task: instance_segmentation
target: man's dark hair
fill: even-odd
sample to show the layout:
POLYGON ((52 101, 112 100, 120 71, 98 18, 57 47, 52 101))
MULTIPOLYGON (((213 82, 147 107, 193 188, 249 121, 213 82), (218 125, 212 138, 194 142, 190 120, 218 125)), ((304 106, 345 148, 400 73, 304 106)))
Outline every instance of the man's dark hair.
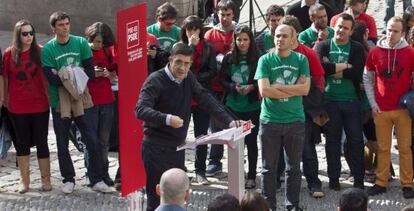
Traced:
POLYGON ((266 19, 269 20, 272 15, 277 16, 284 16, 285 14, 285 12, 283 8, 275 4, 274 4, 272 5, 271 5, 267 8, 266 13, 266 19))
POLYGON ((191 56, 192 56, 193 53, 193 49, 188 45, 181 42, 174 44, 171 50, 171 52, 170 56, 180 55, 191 56))
POLYGON ((296 32, 296 33, 300 33, 302 30, 301 24, 300 23, 296 16, 291 15, 287 15, 285 16, 281 19, 280 24, 283 24, 288 25, 294 28, 296 32))
POLYGON ((238 200, 233 196, 229 194, 225 193, 225 194, 219 196, 214 199, 209 203, 207 211, 240 211, 241 209, 241 207, 238 200))
POLYGON ((238 9, 236 4, 231 0, 221 0, 217 5, 217 11, 226 10, 230 9, 231 10, 232 10, 234 15, 236 15, 239 11, 239 9, 238 9))
POLYGON ((366 193, 362 190, 361 189, 352 187, 345 190, 342 194, 340 200, 340 210, 343 211, 366 211, 367 209, 368 197, 366 193))
MULTIPOLYGON (((341 18, 344 20, 350 21, 352 22, 352 26, 351 29, 353 29, 355 25, 355 21, 354 19, 350 14, 346 13, 341 13, 338 18, 338 19, 341 18)), ((338 22, 339 21, 335 22, 338 23, 338 22)))
POLYGON ((365 0, 346 0, 346 4, 345 2, 346 7, 353 6, 357 4, 358 3, 363 3, 367 1, 365 0))
POLYGON ((70 18, 68 14, 62 11, 58 11, 51 14, 49 21, 49 22, 52 27, 55 27, 57 21, 67 19, 70 21, 70 18))
POLYGON ((160 18, 161 20, 172 19, 176 19, 178 14, 178 12, 176 8, 172 3, 166 2, 157 8, 156 13, 156 19, 160 18))

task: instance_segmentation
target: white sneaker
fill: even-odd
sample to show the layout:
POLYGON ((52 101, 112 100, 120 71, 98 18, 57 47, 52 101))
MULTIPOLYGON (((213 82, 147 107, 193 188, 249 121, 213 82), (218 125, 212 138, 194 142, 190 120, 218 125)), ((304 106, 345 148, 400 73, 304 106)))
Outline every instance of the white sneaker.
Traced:
POLYGON ((92 187, 92 191, 93 190, 97 192, 108 193, 114 192, 114 190, 108 186, 102 181, 101 181, 97 183, 92 187))
POLYGON ((68 194, 72 193, 74 189, 75 184, 72 182, 67 182, 63 184, 62 189, 61 189, 63 193, 68 194))
POLYGON ((85 179, 85 185, 88 186, 90 185, 90 181, 88 176, 86 176, 85 179))

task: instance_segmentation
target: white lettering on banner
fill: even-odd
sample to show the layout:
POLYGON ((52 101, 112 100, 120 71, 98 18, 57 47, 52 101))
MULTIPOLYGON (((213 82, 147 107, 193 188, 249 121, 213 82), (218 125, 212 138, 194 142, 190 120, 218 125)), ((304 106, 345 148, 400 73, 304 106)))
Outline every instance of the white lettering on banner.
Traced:
POLYGON ((130 22, 125 25, 127 25, 126 30, 127 28, 127 49, 130 49, 138 46, 139 44, 139 20, 135 20, 135 21, 130 22))
POLYGON ((128 62, 131 62, 136 60, 142 57, 143 55, 143 49, 141 48, 137 48, 139 49, 135 49, 131 51, 129 51, 127 52, 128 56, 128 62))

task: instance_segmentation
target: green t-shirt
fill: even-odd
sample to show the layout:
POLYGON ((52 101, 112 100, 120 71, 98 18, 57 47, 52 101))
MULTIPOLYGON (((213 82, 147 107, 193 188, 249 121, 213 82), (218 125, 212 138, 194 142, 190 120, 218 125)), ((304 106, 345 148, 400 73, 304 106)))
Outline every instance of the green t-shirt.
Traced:
MULTIPOLYGON (((239 112, 247 112, 256 110, 260 109, 260 101, 255 101, 257 102, 250 103, 248 99, 248 95, 243 95, 238 93, 235 95, 229 93, 226 98, 226 106, 227 106, 233 110, 239 112)), ((241 60, 239 64, 233 64, 230 71, 232 81, 241 85, 247 85, 250 72, 251 71, 248 64, 246 60, 241 60)))
MULTIPOLYGON (((299 53, 291 51, 290 55, 284 58, 280 57, 274 52, 268 53, 262 56, 259 60, 257 70, 254 78, 257 80, 260 79, 265 78, 269 79, 270 84, 278 83, 280 84, 291 85, 295 84, 299 77, 302 76, 310 77, 308 60, 305 56, 299 53)), ((296 121, 304 121, 305 117, 304 114, 304 110, 302 102, 303 96, 294 96, 289 98, 279 99, 273 99, 266 97, 262 99, 260 119, 263 121, 275 123, 290 123, 296 121)))
POLYGON ((264 42, 264 52, 261 52, 264 54, 268 52, 268 50, 275 47, 274 38, 275 37, 272 37, 269 31, 268 31, 264 33, 264 38, 263 36, 264 42))
MULTIPOLYGON (((58 44, 55 37, 43 46, 41 53, 41 61, 43 67, 49 67, 54 69, 58 71, 63 68, 70 65, 82 66, 82 61, 88 59, 92 57, 92 52, 90 48, 86 39, 78 36, 70 35, 69 40, 66 44, 58 44)), ((49 95, 51 106, 52 108, 56 108, 59 100, 57 87, 49 84, 49 95)))
MULTIPOLYGON (((346 101, 358 99, 355 88, 352 82, 352 80, 348 79, 340 78, 336 78, 332 76, 328 76, 326 81, 325 94, 326 98, 331 101, 346 101)), ((337 45, 332 38, 330 44, 329 61, 333 63, 348 63, 349 54, 351 45, 351 41, 344 45, 337 45)))
MULTIPOLYGON (((314 45, 318 37, 318 33, 314 31, 312 27, 309 27, 309 28, 301 32, 298 36, 298 41, 304 45, 309 46, 307 47, 313 48, 314 45)), ((330 27, 328 25, 327 29, 329 34, 328 39, 329 39, 333 38, 334 34, 334 30, 330 27)))
POLYGON ((167 32, 168 31, 162 31, 159 27, 157 23, 155 23, 147 27, 147 32, 152 34, 156 37, 159 42, 161 47, 165 49, 165 50, 169 52, 174 44, 180 41, 180 28, 174 24, 171 30, 167 32))

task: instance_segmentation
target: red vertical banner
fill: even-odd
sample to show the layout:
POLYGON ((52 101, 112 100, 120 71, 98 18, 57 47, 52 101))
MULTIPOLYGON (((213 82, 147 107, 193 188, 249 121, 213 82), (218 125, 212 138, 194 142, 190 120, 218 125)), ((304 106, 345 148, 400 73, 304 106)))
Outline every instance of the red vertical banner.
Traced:
POLYGON ((141 158, 141 144, 143 133, 142 121, 135 118, 134 113, 135 106, 138 100, 139 92, 147 74, 146 37, 146 4, 144 3, 122 10, 117 13, 117 39, 118 49, 117 53, 118 57, 119 97, 119 131, 120 153, 121 181, 122 181, 121 189, 122 197, 137 190, 145 185, 145 173, 142 159, 141 158))

